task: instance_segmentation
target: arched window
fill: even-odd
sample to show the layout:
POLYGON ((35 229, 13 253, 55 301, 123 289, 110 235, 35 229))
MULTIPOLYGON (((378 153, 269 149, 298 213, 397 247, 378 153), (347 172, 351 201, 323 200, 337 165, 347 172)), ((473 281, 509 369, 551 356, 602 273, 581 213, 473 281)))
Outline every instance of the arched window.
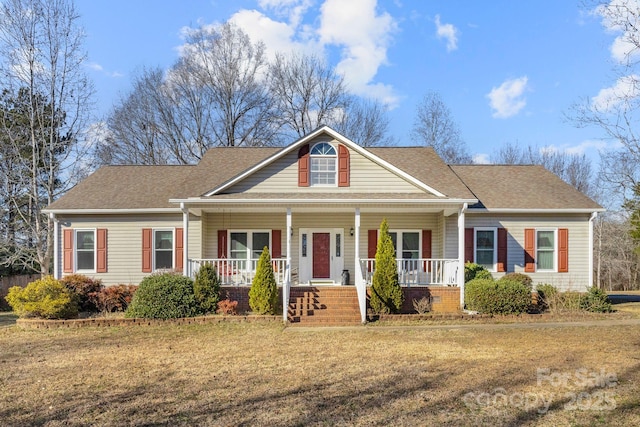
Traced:
POLYGON ((310 152, 311 163, 310 161, 310 186, 320 186, 324 185, 329 186, 336 186, 337 181, 336 177, 337 173, 337 153, 335 148, 331 144, 324 142, 315 144, 311 149, 310 152))

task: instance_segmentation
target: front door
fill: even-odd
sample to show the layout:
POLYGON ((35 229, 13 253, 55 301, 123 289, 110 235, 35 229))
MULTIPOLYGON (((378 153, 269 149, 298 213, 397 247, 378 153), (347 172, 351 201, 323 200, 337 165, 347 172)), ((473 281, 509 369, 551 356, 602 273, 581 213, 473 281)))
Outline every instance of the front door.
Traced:
POLYGON ((331 249, 330 240, 330 233, 313 233, 312 243, 313 251, 313 263, 312 272, 313 278, 319 279, 320 278, 331 278, 330 249, 331 249))

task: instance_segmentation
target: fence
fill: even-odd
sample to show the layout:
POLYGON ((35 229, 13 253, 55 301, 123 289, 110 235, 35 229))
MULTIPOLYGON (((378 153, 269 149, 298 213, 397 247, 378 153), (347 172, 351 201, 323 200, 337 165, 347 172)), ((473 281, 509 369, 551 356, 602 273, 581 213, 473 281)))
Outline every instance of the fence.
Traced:
POLYGON ((14 286, 18 286, 25 287, 29 283, 40 278, 40 275, 35 274, 33 275, 20 275, 0 277, 0 310, 9 310, 10 308, 6 302, 5 297, 8 293, 9 288, 14 286))

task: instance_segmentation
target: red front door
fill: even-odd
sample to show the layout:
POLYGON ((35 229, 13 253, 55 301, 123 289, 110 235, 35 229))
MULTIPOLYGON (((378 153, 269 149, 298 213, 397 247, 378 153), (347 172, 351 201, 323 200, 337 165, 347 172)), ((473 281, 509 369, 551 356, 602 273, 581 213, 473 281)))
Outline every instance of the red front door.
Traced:
POLYGON ((313 233, 313 278, 330 278, 330 233, 313 233))

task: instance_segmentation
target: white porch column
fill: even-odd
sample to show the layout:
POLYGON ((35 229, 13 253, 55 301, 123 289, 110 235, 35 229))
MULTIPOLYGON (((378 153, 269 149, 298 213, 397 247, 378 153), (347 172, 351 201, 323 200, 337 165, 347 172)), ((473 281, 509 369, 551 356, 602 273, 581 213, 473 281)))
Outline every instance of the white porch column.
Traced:
POLYGON ((184 203, 181 203, 181 209, 183 213, 183 275, 189 277, 191 273, 189 264, 188 247, 189 223, 189 212, 188 208, 185 208, 184 203))
POLYGON ((291 208, 287 208, 286 215, 286 257, 285 278, 285 282, 283 285, 282 295, 283 295, 283 320, 286 324, 287 320, 287 316, 291 282, 291 245, 293 229, 292 226, 292 215, 291 208))
MULTIPOLYGON (((588 237, 589 241, 588 254, 588 280, 589 286, 594 286, 593 273, 594 267, 593 263, 594 247, 594 222, 597 216, 597 212, 593 212, 589 220, 589 232, 588 237)), ((599 282, 597 285, 600 286, 599 282)))
POLYGON ((53 231, 53 275, 55 279, 61 279, 60 273, 59 250, 59 222, 54 213, 49 213, 50 217, 53 221, 53 226, 54 224, 53 231))
POLYGON ((464 267, 465 245, 465 212, 467 208, 467 204, 465 202, 459 210, 458 215, 458 260, 459 264, 457 282, 460 289, 460 306, 462 310, 464 307, 464 267))
POLYGON ((360 260, 360 209, 356 207, 355 214, 355 228, 354 232, 355 246, 354 251, 355 263, 354 261, 355 285, 357 291, 362 324, 366 322, 366 284, 362 275, 362 272, 360 260))

